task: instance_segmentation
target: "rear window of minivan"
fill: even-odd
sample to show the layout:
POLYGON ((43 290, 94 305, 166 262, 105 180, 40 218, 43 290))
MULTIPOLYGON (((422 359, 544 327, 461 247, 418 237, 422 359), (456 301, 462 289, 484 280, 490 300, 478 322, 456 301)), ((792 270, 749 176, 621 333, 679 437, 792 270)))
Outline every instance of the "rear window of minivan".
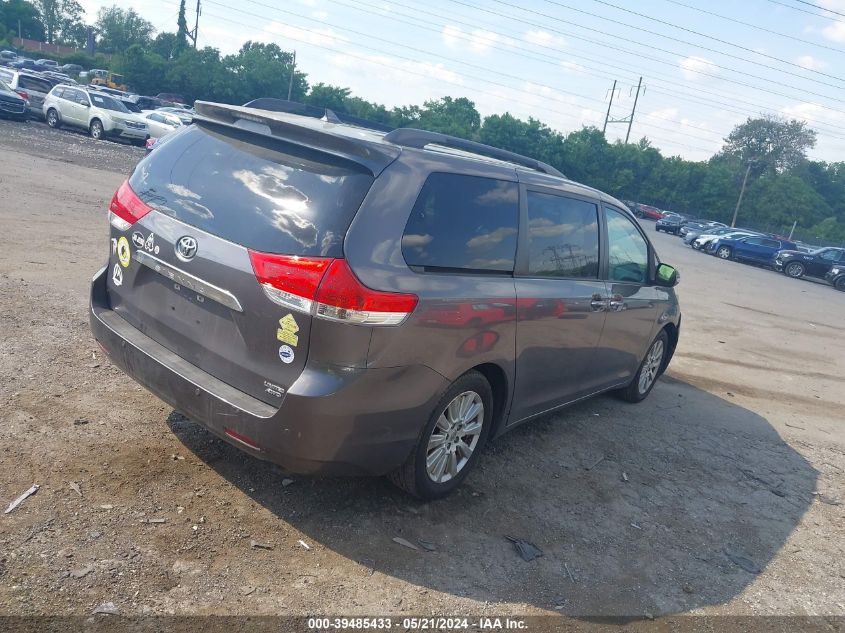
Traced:
POLYGON ((373 181, 373 176, 362 167, 310 150, 256 135, 207 128, 194 125, 174 133, 139 164, 130 179, 130 185, 141 199, 159 211, 216 236, 261 252, 310 256, 341 257, 343 237, 373 181))

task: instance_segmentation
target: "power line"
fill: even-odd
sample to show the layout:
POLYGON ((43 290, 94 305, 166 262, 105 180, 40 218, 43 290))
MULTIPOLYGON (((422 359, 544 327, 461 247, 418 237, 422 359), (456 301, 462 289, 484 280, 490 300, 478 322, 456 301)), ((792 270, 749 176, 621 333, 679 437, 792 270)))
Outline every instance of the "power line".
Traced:
MULTIPOLYGON (((320 44, 316 44, 312 41, 286 33, 285 38, 300 42, 304 45, 313 47, 319 51, 329 51, 369 63, 385 67, 395 71, 427 78, 431 77, 429 73, 418 72, 405 68, 398 68, 393 65, 343 50, 320 44)), ((650 135, 651 140, 689 149, 705 153, 711 155, 715 153, 713 149, 708 149, 656 136, 650 135)), ((486 94, 497 99, 503 99, 502 95, 442 78, 438 78, 440 82, 454 85, 465 89, 470 88, 474 93, 486 94)), ((540 98, 551 99, 542 95, 532 95, 507 84, 503 84, 465 74, 462 76, 483 82, 501 86, 513 91, 529 96, 540 98)), ((255 29, 260 27, 235 21, 228 17, 207 13, 213 17, 247 28, 255 29)), ((242 14, 255 16, 262 20, 266 20, 265 16, 260 16, 224 5, 220 3, 207 0, 210 4, 217 5, 242 14)), ((578 118, 569 113, 542 106, 531 106, 565 117, 578 118)), ((394 55, 394 57, 415 63, 424 63, 419 60, 394 55)), ((652 124, 642 124, 671 132, 677 131, 652 124)), ((300 30, 314 34, 318 32, 298 27, 300 30)), ((357 44, 353 44, 362 48, 372 48, 357 44)), ((704 138, 705 142, 712 142, 704 138)))
MULTIPOLYGON (((591 0, 594 2, 667 26, 749 52, 794 67, 840 81, 844 81, 840 77, 812 69, 806 68, 796 63, 761 52, 748 47, 744 46, 679 25, 613 4, 604 0, 591 0)), ((697 46, 705 50, 726 56, 735 59, 792 75, 804 79, 815 81, 802 75, 787 71, 738 56, 714 49, 695 44, 684 40, 638 27, 566 5, 555 0, 546 0, 548 3, 595 17, 671 40, 690 45, 697 46)), ((822 85, 837 88, 842 87, 822 82, 818 82, 822 85)))
MULTIPOLYGON (((546 24, 540 24, 511 15, 498 12, 479 6, 470 4, 461 0, 447 0, 455 4, 465 6, 474 10, 493 14, 506 19, 517 21, 569 37, 585 41, 606 48, 610 48, 677 68, 677 64, 649 56, 640 52, 627 49, 611 44, 606 41, 591 40, 582 36, 550 27, 546 24)), ((698 70, 692 70, 701 75, 711 77, 790 99, 804 101, 804 97, 798 97, 768 89, 698 70)), ((710 62, 714 67, 771 83, 771 80, 743 71, 739 71, 710 62)), ((806 94, 817 96, 839 102, 839 99, 787 84, 781 83, 785 87, 793 89, 806 94)), ((615 39, 615 35, 572 22, 568 22, 543 14, 539 14, 555 20, 574 25, 585 30, 592 30, 615 39)), ((671 51, 633 40, 629 41, 642 47, 675 55, 682 55, 684 54, 671 51)), ((845 115, 845 111, 822 104, 814 104, 820 107, 845 115)), ((528 9, 521 10, 531 12, 538 13, 528 9)), ((492 0, 504 4, 498 0, 492 0)))
POLYGON ((818 17, 820 17, 836 22, 841 22, 841 20, 821 14, 814 12, 782 2, 778 0, 768 0, 769 2, 797 11, 818 17))
MULTIPOLYGON (((711 91, 697 87, 697 92, 720 97, 727 97, 731 99, 730 104, 724 101, 708 99, 698 95, 692 96, 686 92, 679 90, 676 79, 670 77, 665 81, 657 79, 663 75, 650 73, 651 80, 668 84, 673 92, 666 92, 652 87, 653 92, 710 108, 717 107, 722 110, 745 116, 756 116, 761 106, 777 114, 780 108, 769 104, 747 101, 733 95, 711 91), (733 107, 737 102, 751 106, 754 110, 738 110, 733 107)), ((416 15, 408 15, 396 11, 395 7, 399 6, 415 12, 436 17, 441 15, 403 4, 393 0, 389 14, 381 13, 378 7, 360 0, 356 0, 351 4, 337 0, 330 0, 336 4, 372 15, 379 15, 385 19, 438 33, 446 24, 426 20, 416 15), (360 7, 365 5, 377 11, 370 12, 360 7), (437 29, 421 26, 421 22, 437 27, 437 29), (413 22, 400 19, 396 15, 410 18, 413 22)), ((491 48, 513 55, 512 49, 528 52, 519 56, 558 67, 562 59, 539 53, 511 43, 507 49, 491 43, 491 48)), ((803 117, 807 122, 813 124, 833 138, 845 140, 845 137, 838 136, 829 130, 843 131, 841 128, 807 117, 803 117)), ((579 59, 586 59, 629 74, 629 69, 610 63, 602 59, 596 59, 569 51, 566 55, 579 59)), ((611 77, 605 69, 598 69, 588 66, 580 66, 586 70, 592 70, 596 72, 586 74, 602 78, 611 77)), ((448 24, 456 24, 476 29, 479 23, 471 24, 458 20, 451 16, 448 24)), ((714 133, 706 128, 667 118, 666 120, 714 133)), ((756 89, 755 86, 703 73, 729 82, 756 89)), ((559 53, 558 49, 535 42, 534 46, 559 53)), ((456 32, 453 36, 472 43, 472 38, 456 32)), ((653 57, 641 56, 645 58, 676 67, 676 65, 653 57)), ((509 37, 509 34, 491 30, 489 32, 502 37, 509 37)), ((628 75, 633 83, 636 79, 636 75, 628 75)), ((583 38, 590 43, 594 40, 583 38)))
MULTIPOLYGON (((665 35, 646 29, 570 7, 560 4, 575 11, 625 26, 632 29, 690 45, 705 50, 717 53, 782 73, 795 76, 814 83, 838 89, 842 87, 800 75, 759 62, 755 62, 710 48, 665 35)), ((505 6, 559 22, 572 25, 585 30, 592 31, 607 37, 617 37, 617 35, 564 19, 532 9, 517 6, 501 0, 491 0, 505 6)), ((642 46, 669 54, 684 57, 684 53, 666 49, 634 40, 628 40, 642 46)), ((740 71, 711 62, 709 63, 720 69, 732 72, 739 72, 750 77, 766 81, 767 79, 758 75, 754 75, 746 71, 740 71)), ((802 91, 834 101, 841 102, 840 98, 808 91, 802 88, 786 84, 781 84, 789 88, 802 91)), ((450 1, 467 6, 474 6, 455 0, 450 1)), ((475 10, 490 11, 475 5, 475 10)), ((520 19, 512 15, 506 17, 513 19, 520 19)))
POLYGON ((795 0, 796 2, 816 8, 826 12, 835 14, 840 16, 845 17, 845 13, 840 12, 832 9, 829 9, 805 0, 795 0))
MULTIPOLYGON (((410 50, 481 70, 487 72, 491 72, 488 67, 410 46, 406 44, 371 35, 348 27, 332 25, 340 30, 386 43, 390 45, 401 47, 405 50, 410 50)), ((313 18, 254 0, 244 0, 252 4, 278 12, 321 24, 326 22, 313 18)), ((532 81, 537 86, 568 95, 593 101, 603 101, 558 87, 532 81)), ((524 81, 523 77, 508 74, 498 70, 494 73, 500 77, 504 77, 518 81, 524 81)), ((358 46, 379 53, 394 54, 387 51, 358 43, 358 46)), ((514 90, 513 86, 477 77, 473 77, 478 80, 485 81, 514 90)), ((676 131, 650 123, 643 123, 655 128, 673 132, 676 131)), ((692 134, 687 135, 693 138, 707 142, 714 141, 692 134)), ((242 13, 256 17, 265 17, 240 9, 242 13)), ((551 100, 557 102, 556 99, 542 95, 536 95, 537 97, 551 100)), ((709 130, 705 131, 721 139, 722 135, 709 130)), ((206 0, 211 3, 220 6, 226 6, 212 0, 206 0)), ((675 121, 686 127, 696 127, 694 126, 686 126, 682 121, 675 121)), ((420 61, 398 56, 409 61, 420 61)), ((630 124, 628 133, 630 135, 630 124)), ((314 33, 307 29, 302 29, 314 33)), ((629 122, 627 118, 624 122, 629 122)))
POLYGON ((717 13, 675 0, 663 0, 666 2, 728 21, 771 34, 786 38, 809 45, 839 53, 845 54, 845 50, 798 37, 788 34, 776 31, 751 23, 717 13))

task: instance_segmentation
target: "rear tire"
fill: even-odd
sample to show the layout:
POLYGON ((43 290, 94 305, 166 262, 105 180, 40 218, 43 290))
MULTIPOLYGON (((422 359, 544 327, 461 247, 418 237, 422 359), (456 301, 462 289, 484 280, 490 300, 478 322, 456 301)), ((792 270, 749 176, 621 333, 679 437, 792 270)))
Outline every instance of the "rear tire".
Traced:
POLYGON ((441 398, 423 429, 416 447, 403 465, 387 476, 393 483, 407 492, 423 500, 431 500, 444 497, 460 486, 475 465, 486 442, 492 425, 493 407, 492 389, 484 376, 478 372, 471 371, 458 378, 441 398))
POLYGON ((845 276, 841 276, 834 281, 834 288, 837 290, 845 292, 845 276))
POLYGON ((803 277, 805 273, 805 269, 804 265, 798 262, 790 262, 784 269, 784 273, 788 276, 794 278, 799 278, 803 277))
POLYGON ((57 129, 61 127, 61 122, 58 113, 55 109, 52 108, 48 110, 46 118, 47 125, 52 128, 57 129))
POLYGON ((96 140, 101 140, 104 136, 104 129, 102 123, 96 119, 91 122, 89 130, 91 137, 96 140))
POLYGON ((732 249, 727 246, 721 246, 717 249, 716 254, 719 258, 724 260, 728 260, 732 258, 732 249))
POLYGON ((622 399, 631 403, 639 403, 648 396, 665 368, 666 359, 669 352, 669 340, 665 330, 662 330, 651 344, 638 370, 630 384, 615 393, 622 399))

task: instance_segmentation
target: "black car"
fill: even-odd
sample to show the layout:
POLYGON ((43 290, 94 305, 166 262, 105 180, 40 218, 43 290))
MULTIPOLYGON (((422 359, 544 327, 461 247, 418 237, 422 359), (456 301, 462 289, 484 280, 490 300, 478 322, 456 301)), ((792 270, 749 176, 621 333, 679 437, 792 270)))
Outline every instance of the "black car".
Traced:
POLYGON ((677 214, 666 214, 656 222, 655 229, 658 233, 662 231, 676 235, 678 235, 682 226, 687 221, 683 217, 677 214))
POLYGON ((791 277, 800 278, 804 276, 823 278, 834 264, 840 263, 845 264, 845 249, 832 247, 819 249, 810 253, 806 253, 796 250, 783 250, 778 252, 773 263, 774 269, 791 277))
POLYGON ((23 121, 27 120, 27 100, 22 97, 9 87, 9 86, 0 79, 0 117, 7 117, 23 121))
POLYGON ((832 284, 836 289, 845 292, 845 264, 836 264, 830 268, 830 269, 825 275, 825 280, 832 284))

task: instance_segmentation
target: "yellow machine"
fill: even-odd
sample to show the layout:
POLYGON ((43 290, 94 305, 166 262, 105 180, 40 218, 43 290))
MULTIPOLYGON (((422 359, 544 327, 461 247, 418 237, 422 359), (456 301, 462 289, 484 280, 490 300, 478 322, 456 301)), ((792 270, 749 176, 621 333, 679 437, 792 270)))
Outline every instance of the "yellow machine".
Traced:
POLYGON ((96 76, 91 80, 90 85, 97 86, 103 86, 117 90, 126 91, 127 87, 124 83, 124 79, 122 75, 110 72, 102 76, 96 76))

